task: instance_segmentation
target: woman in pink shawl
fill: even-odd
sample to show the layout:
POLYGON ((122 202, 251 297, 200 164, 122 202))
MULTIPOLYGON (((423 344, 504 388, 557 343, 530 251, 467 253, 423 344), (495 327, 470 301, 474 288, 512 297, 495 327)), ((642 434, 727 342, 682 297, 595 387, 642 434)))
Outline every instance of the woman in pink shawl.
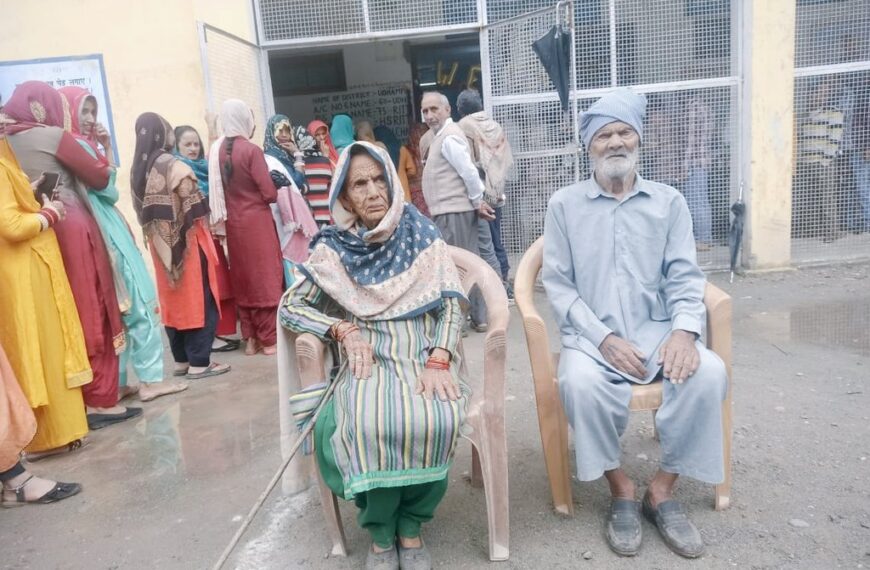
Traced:
POLYGON ((312 134, 319 145, 321 153, 329 158, 333 169, 334 169, 338 161, 339 155, 335 147, 332 142, 328 125, 324 122, 320 120, 314 120, 309 123, 307 128, 308 132, 312 134))

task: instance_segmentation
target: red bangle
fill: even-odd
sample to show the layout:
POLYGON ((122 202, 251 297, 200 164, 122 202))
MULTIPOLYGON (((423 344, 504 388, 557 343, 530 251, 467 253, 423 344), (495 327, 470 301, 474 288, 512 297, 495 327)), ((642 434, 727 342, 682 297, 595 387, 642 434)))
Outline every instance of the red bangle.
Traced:
POLYGON ((358 326, 348 321, 340 321, 331 327, 330 328, 330 335, 339 343, 341 343, 345 337, 353 332, 356 332, 360 330, 358 326))
POLYGON ((59 222, 59 217, 57 213, 52 209, 48 208, 44 208, 39 211, 43 215, 48 219, 50 225, 54 225, 58 220, 59 222))
POLYGON ((53 226, 59 221, 59 217, 58 213, 54 210, 50 208, 43 208, 38 212, 45 217, 48 223, 49 227, 53 226))

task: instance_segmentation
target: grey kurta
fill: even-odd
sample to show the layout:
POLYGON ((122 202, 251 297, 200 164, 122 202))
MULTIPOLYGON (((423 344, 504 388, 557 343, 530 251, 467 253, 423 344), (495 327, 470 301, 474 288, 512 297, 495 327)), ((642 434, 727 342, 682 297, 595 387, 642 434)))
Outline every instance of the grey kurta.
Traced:
MULTIPOLYGON (((703 297, 705 277, 697 265, 690 213, 683 197, 675 188, 638 178, 634 188, 622 202, 603 191, 593 178, 557 191, 550 200, 545 225, 543 282, 559 327, 562 347, 559 374, 560 393, 577 441, 579 479, 592 480, 619 466, 619 437, 627 425, 631 383, 649 383, 661 369, 656 363, 660 346, 676 328, 702 335, 706 318, 703 297), (633 343, 646 355, 646 377, 637 379, 613 368, 597 349, 610 332, 633 343)), ((698 342, 701 364, 697 372, 682 385, 665 384, 662 406, 655 418, 663 449, 662 466, 666 471, 688 475, 709 482, 719 482, 723 476, 721 445, 721 407, 727 380, 722 360, 698 342)))

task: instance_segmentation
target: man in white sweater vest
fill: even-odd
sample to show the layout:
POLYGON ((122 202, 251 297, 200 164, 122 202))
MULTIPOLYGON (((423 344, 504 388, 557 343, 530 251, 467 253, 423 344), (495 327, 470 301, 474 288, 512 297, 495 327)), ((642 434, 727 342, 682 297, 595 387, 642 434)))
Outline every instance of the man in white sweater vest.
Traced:
MULTIPOLYGON (((441 93, 432 91, 424 94, 421 105, 423 117, 430 129, 419 142, 424 165, 422 180, 422 189, 433 220, 447 243, 467 250, 479 255, 479 241, 478 219, 491 220, 495 218, 494 210, 483 200, 484 184, 472 160, 465 133, 451 118, 451 107, 447 98, 441 93)), ((475 290, 470 294, 472 327, 479 332, 485 331, 487 326, 485 305, 479 292, 475 290)))

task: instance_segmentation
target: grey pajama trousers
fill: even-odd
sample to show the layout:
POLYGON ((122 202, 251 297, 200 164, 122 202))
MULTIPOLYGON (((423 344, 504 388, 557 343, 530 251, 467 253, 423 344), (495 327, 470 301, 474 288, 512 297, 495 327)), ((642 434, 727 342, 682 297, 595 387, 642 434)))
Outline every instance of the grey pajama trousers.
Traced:
MULTIPOLYGON (((662 449, 661 470, 689 477, 708 483, 717 484, 724 480, 722 417, 722 403, 726 395, 727 381, 725 366, 718 356, 698 342, 701 363, 698 370, 682 384, 676 385, 664 380, 662 405, 656 414, 655 423, 662 449)), ((579 350, 562 346, 558 374, 560 395, 568 421, 573 428, 578 478, 583 481, 597 480, 607 471, 620 467, 621 449, 619 439, 628 424, 632 383, 579 350)))
MULTIPOLYGON (((479 219, 476 209, 466 212, 442 214, 434 216, 433 221, 438 228, 445 242, 450 245, 462 248, 479 256, 480 234, 479 219)), ((470 314, 472 321, 476 324, 487 323, 487 317, 486 306, 482 295, 476 285, 469 294, 470 314)))

